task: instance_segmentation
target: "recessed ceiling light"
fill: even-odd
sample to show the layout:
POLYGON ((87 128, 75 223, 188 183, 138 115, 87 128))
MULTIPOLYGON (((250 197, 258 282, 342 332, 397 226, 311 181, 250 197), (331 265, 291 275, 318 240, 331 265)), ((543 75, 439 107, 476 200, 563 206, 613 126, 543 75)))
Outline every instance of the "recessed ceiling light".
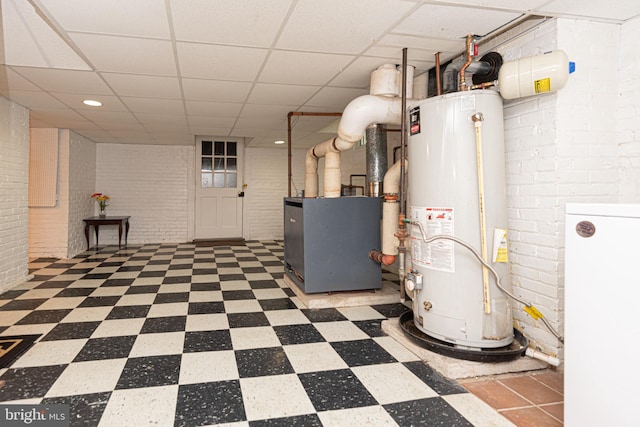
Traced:
POLYGON ((84 104, 90 106, 95 107, 99 107, 103 105, 100 101, 87 99, 83 101, 84 104))
POLYGON ((274 143, 280 145, 280 144, 284 144, 286 142, 283 140, 276 140, 278 141, 274 141, 274 143))

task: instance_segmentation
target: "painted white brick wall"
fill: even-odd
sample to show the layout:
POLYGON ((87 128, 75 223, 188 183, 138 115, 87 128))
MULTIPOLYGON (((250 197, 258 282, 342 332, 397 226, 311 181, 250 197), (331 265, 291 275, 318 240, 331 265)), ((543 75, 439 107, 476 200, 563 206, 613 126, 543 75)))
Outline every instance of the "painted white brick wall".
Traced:
POLYGON ((28 175, 29 153, 29 114, 27 109, 0 96, 0 291, 6 290, 28 279, 28 175))
MULTIPOLYGON (((29 208, 29 254, 30 258, 43 257, 70 258, 84 251, 87 247, 82 219, 93 215, 95 202, 88 196, 93 193, 95 182, 96 150, 94 142, 67 129, 58 129, 59 149, 58 180, 57 191, 58 199, 55 207, 49 208, 29 208)), ((31 135, 37 134, 42 129, 31 129, 31 135)))
MULTIPOLYGON (((67 252, 69 213, 68 205, 69 193, 69 146, 68 139, 62 140, 60 136, 60 131, 56 129, 58 149, 57 195, 56 205, 52 207, 29 207, 29 258, 45 257, 66 258, 67 252)), ((51 129, 35 128, 30 131, 30 138, 44 138, 51 129)))
MULTIPOLYGON (((246 148, 245 153, 245 182, 248 186, 245 190, 243 232, 244 238, 248 240, 270 240, 283 238, 283 200, 288 194, 288 178, 287 153, 286 149, 276 148, 246 148)), ((292 153, 292 177, 295 187, 292 186, 292 196, 296 196, 296 188, 300 191, 304 189, 304 162, 306 150, 294 149, 292 153)))
POLYGON ((619 101, 617 111, 617 123, 620 161, 620 201, 630 203, 640 203, 640 119, 640 74, 638 70, 640 66, 640 57, 637 52, 637 42, 640 37, 640 17, 621 25, 621 33, 619 67, 620 72, 619 79, 619 101))
MULTIPOLYGON (((507 61, 558 49, 564 49, 578 68, 565 87, 557 93, 505 101, 505 132, 511 277, 514 293, 535 305, 562 335, 564 314, 564 215, 566 202, 616 202, 619 193, 618 178, 619 167, 615 115, 617 102, 616 81, 619 50, 619 25, 560 19, 548 21, 520 35, 521 27, 501 36, 484 48, 499 51, 507 61)), ((562 347, 542 323, 531 319, 518 303, 514 312, 515 321, 534 345, 551 354, 562 356, 562 347)))
MULTIPOLYGON (((135 144, 96 144, 96 178, 94 191, 106 194, 111 197, 106 213, 112 216, 129 215, 131 224, 128 242, 132 244, 157 243, 178 243, 188 241, 191 234, 189 217, 192 213, 191 201, 188 197, 193 186, 194 146, 139 145, 135 144)), ((102 227, 100 231, 100 244, 117 244, 118 239, 117 227, 102 227)), ((94 214, 98 214, 96 202, 94 214)))
POLYGON ((90 140, 69 130, 61 130, 61 139, 69 140, 69 186, 68 195, 69 214, 67 257, 72 257, 84 251, 87 247, 82 219, 94 215, 95 201, 89 197, 95 190, 96 150, 96 144, 90 140))

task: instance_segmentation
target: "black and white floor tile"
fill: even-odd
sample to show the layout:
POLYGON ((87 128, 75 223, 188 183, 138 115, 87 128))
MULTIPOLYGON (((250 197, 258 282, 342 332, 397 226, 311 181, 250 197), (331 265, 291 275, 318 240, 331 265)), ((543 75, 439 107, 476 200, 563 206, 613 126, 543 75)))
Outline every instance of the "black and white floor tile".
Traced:
POLYGON ((121 250, 111 246, 88 251, 72 259, 34 259, 30 265, 34 279, 0 295, 0 335, 43 334, 39 341, 7 368, 0 370, 0 403, 48 404, 61 403, 70 404, 71 426, 191 426, 214 425, 255 426, 420 426, 508 425, 507 421, 457 384, 441 376, 381 330, 381 321, 398 316, 406 309, 401 303, 332 309, 307 310, 283 280, 282 241, 250 242, 245 246, 197 247, 191 244, 130 246, 121 250))

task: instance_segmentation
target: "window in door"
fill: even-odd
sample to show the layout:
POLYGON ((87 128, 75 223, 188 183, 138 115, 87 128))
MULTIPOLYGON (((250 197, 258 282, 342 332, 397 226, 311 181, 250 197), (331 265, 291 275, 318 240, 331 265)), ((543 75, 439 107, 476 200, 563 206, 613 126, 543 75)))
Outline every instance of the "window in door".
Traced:
POLYGON ((201 184, 202 188, 233 188, 237 187, 238 148, 236 141, 202 141, 201 148, 201 184))

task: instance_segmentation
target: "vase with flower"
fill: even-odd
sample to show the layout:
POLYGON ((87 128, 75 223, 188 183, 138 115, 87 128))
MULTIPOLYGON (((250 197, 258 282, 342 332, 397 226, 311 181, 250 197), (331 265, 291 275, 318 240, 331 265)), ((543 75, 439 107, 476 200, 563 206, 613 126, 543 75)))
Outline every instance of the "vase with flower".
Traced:
POLYGON ((101 217, 105 217, 106 215, 106 207, 108 206, 108 202, 111 198, 107 195, 102 193, 95 193, 91 195, 91 198, 94 198, 98 204, 99 210, 99 216, 101 217))

